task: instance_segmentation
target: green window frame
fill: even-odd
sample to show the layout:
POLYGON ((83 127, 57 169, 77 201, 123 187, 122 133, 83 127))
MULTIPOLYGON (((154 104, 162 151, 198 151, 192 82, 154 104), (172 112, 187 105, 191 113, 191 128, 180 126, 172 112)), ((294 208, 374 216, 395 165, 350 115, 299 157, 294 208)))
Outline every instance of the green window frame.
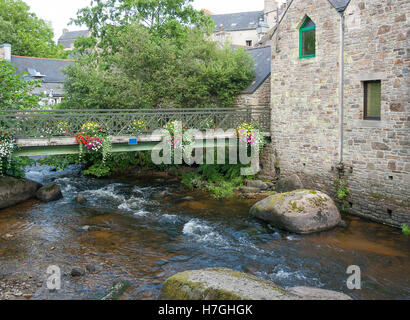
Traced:
POLYGON ((307 16, 304 22, 299 30, 299 59, 314 58, 316 55, 316 26, 312 20, 308 17, 307 16), (308 38, 309 35, 310 39, 310 43, 307 42, 308 38), (313 37, 313 48, 312 45, 312 35, 313 37))

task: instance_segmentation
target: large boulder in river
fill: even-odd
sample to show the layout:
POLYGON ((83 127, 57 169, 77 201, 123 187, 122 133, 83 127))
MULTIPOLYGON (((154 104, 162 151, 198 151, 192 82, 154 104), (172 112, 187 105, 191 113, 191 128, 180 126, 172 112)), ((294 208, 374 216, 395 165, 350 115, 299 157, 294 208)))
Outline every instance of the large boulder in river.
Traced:
POLYGON ((292 192, 277 194, 267 198, 255 204, 250 211, 251 215, 267 222, 272 225, 285 230, 301 234, 305 234, 327 230, 337 226, 341 221, 341 217, 338 209, 332 199, 327 195, 321 192, 312 190, 297 190, 292 192))
POLYGON ((58 200, 62 198, 63 198, 63 196, 60 188, 59 185, 55 184, 49 184, 39 189, 36 194, 36 197, 40 200, 44 202, 49 202, 58 200))
POLYGON ((225 268, 210 268, 206 269, 193 271, 186 271, 175 275, 167 279, 163 284, 159 298, 161 300, 307 300, 323 299, 330 300, 348 300, 352 298, 341 293, 313 288, 305 288, 294 293, 286 290, 272 283, 248 274, 225 268))
POLYGON ((6 176, 2 176, 0 179, 0 209, 7 208, 33 198, 35 196, 36 192, 42 185, 39 183, 31 180, 25 179, 19 179, 11 177, 6 176))

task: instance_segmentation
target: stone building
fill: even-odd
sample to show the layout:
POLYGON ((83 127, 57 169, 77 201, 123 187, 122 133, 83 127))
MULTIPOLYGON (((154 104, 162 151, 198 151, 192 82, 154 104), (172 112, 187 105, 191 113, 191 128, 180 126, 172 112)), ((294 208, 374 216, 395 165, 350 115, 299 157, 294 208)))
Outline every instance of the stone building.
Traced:
POLYGON ((351 212, 374 220, 392 225, 410 224, 410 115, 409 104, 410 96, 409 85, 410 57, 409 44, 410 26, 409 22, 410 4, 409 0, 290 0, 277 28, 269 34, 272 45, 271 104, 272 108, 272 140, 278 158, 270 160, 279 164, 282 178, 292 176, 307 188, 315 188, 335 194, 334 179, 346 180, 349 193, 346 204, 351 212), (344 177, 339 179, 340 163, 344 164, 344 177))
POLYGON ((258 42, 265 33, 275 25, 277 17, 277 11, 282 5, 282 1, 278 0, 265 0, 264 10, 258 11, 223 14, 213 14, 207 10, 203 10, 214 20, 215 29, 211 39, 220 43, 223 45, 227 41, 233 44, 231 45, 253 47, 258 42))
POLYGON ((62 101, 63 95, 63 85, 65 78, 65 76, 61 70, 74 62, 72 60, 60 59, 54 59, 31 57, 12 55, 12 47, 8 44, 2 44, 0 47, 0 60, 5 60, 14 64, 17 69, 17 73, 25 75, 24 80, 41 80, 41 87, 34 89, 32 93, 38 95, 43 94, 45 99, 42 99, 41 104, 46 105, 53 105, 62 101))
POLYGON ((62 34, 58 40, 58 44, 60 44, 64 46, 65 50, 73 50, 74 48, 74 43, 78 38, 83 37, 89 37, 91 34, 89 30, 70 31, 67 29, 63 29, 63 30, 62 34))

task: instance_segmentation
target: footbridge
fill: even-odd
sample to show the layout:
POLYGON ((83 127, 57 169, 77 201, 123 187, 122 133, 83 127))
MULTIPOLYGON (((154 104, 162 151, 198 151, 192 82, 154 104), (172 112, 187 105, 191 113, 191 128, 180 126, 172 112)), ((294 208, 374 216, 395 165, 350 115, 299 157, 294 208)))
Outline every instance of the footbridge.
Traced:
MULTIPOLYGON (((270 107, 231 107, 229 108, 190 109, 143 109, 121 110, 105 109, 81 110, 0 110, 0 129, 12 129, 16 140, 17 150, 13 153, 13 157, 24 156, 75 154, 79 153, 79 148, 74 135, 83 131, 83 125, 90 123, 97 124, 103 128, 107 135, 112 136, 112 152, 127 152, 151 150, 164 138, 160 135, 152 135, 154 131, 162 128, 171 121, 181 121, 185 127, 205 131, 209 129, 234 129, 244 122, 257 124, 266 137, 270 137, 270 107)), ((204 137, 196 138, 195 148, 215 146, 215 139, 222 138, 228 139, 234 136, 230 134, 219 135, 211 131, 204 137)))

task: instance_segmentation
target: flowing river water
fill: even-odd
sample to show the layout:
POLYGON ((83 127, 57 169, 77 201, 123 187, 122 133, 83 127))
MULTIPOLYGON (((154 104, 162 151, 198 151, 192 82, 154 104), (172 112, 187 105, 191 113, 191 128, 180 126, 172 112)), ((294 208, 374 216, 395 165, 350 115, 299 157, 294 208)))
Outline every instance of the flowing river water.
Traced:
POLYGON ((164 279, 178 272, 209 267, 226 267, 253 274, 284 287, 299 286, 312 286, 344 292, 356 299, 410 299, 410 238, 405 236, 398 230, 354 217, 344 217, 348 226, 317 234, 300 236, 275 229, 249 216, 249 210, 256 200, 217 200, 202 192, 187 192, 176 180, 131 177, 126 179, 91 179, 80 176, 77 168, 71 167, 62 173, 54 172, 47 167, 38 166, 27 170, 27 177, 42 183, 56 182, 61 186, 64 198, 56 202, 43 203, 33 200, 14 207, 0 211, 0 284, 0 298, 23 299, 22 294, 30 294, 32 299, 95 299, 104 295, 116 281, 128 281, 131 285, 121 299, 156 299, 164 279), (59 266, 62 273, 62 290, 51 291, 46 288, 47 268, 50 264, 59 266), (349 265, 360 266, 362 274, 362 289, 351 291, 346 286, 347 275, 346 271, 349 265), (83 267, 88 264, 95 266, 97 271, 74 279, 70 274, 72 267, 78 266, 83 267), (83 206, 73 200, 81 192, 88 200, 83 206), (168 195, 155 199, 153 195, 166 190, 168 195))

